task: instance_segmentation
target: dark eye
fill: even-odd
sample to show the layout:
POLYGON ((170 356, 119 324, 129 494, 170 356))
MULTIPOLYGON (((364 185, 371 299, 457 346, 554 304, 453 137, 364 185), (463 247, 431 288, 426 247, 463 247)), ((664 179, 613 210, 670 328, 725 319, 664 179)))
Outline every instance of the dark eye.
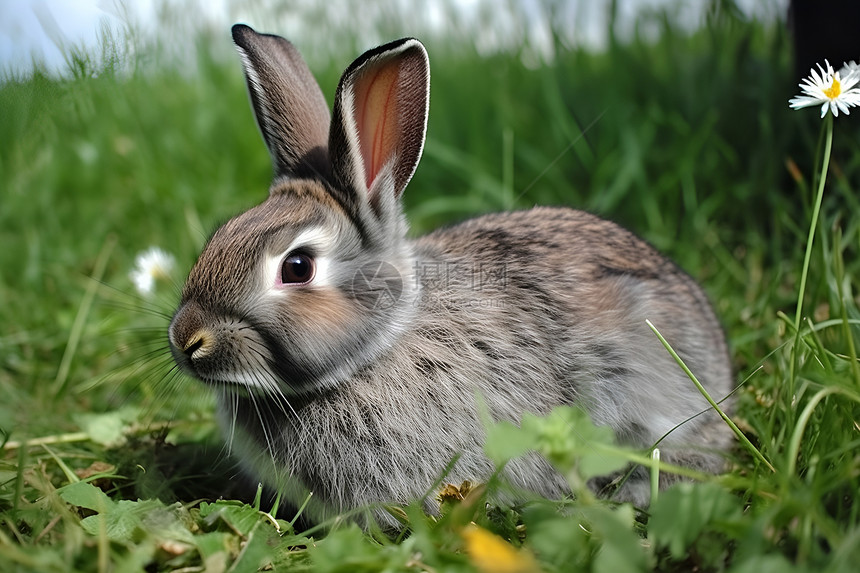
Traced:
POLYGON ((315 267, 313 259, 309 255, 297 253, 287 255, 281 265, 280 277, 283 284, 302 284, 310 282, 314 278, 315 267))

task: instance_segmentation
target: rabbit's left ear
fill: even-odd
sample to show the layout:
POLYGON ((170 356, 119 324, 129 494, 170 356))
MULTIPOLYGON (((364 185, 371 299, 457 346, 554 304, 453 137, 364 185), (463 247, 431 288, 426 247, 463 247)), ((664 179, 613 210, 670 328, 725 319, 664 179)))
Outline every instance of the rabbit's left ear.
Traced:
POLYGON ((238 24, 232 28, 233 38, 242 60, 251 101, 259 127, 271 155, 276 176, 299 177, 313 177, 327 169, 327 139, 330 125, 328 105, 313 75, 297 50, 290 42, 278 36, 258 33, 246 25, 238 24))
POLYGON ((340 81, 336 95, 329 142, 329 151, 335 175, 339 179, 340 187, 362 196, 374 206, 379 202, 379 194, 393 187, 394 197, 399 197, 414 173, 423 150, 429 106, 429 64, 426 51, 421 43, 414 39, 402 39, 366 52, 345 71, 340 81))

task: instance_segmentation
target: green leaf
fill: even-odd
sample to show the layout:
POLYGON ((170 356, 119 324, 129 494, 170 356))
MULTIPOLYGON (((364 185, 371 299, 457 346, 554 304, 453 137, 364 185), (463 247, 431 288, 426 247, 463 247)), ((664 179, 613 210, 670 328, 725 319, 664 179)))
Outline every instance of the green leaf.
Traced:
POLYGON ((161 540, 179 541, 188 544, 195 544, 195 537, 189 529, 193 523, 186 509, 178 502, 170 506, 165 506, 156 500, 133 502, 146 509, 142 514, 142 525, 145 530, 161 540))
POLYGON ((247 536, 258 522, 265 517, 260 511, 249 505, 233 501, 218 500, 214 504, 202 503, 200 509, 200 515, 205 519, 207 523, 211 524, 220 519, 242 536, 247 536))
POLYGON ((238 551, 238 541, 236 536, 230 533, 221 531, 214 531, 196 535, 193 540, 203 560, 206 561, 221 553, 230 555, 238 551))
POLYGON ((484 449, 487 455, 497 466, 501 466, 508 461, 519 456, 536 447, 536 437, 535 433, 517 426, 507 421, 503 421, 491 425, 488 429, 484 449))
POLYGON ((132 406, 127 406, 118 410, 102 413, 82 413, 75 416, 75 421, 93 442, 103 445, 115 445, 123 443, 125 439, 125 434, 129 426, 139 418, 139 409, 132 406))
POLYGON ((109 510, 115 502, 108 497, 102 490, 88 482, 76 482, 58 490, 60 497, 69 504, 101 513, 109 510))
POLYGON ((528 534, 525 545, 534 551, 542 562, 554 564, 559 570, 566 571, 587 570, 590 552, 588 534, 577 516, 573 515, 560 516, 556 506, 547 501, 539 501, 524 510, 523 518, 528 534))
POLYGON ((101 531, 104 530, 106 536, 113 541, 126 542, 132 542, 140 537, 135 535, 140 525, 140 517, 127 511, 123 511, 116 513, 101 513, 84 518, 81 522, 81 527, 89 534, 93 536, 99 536, 101 531))
MULTIPOLYGON (((314 571, 321 573, 354 573, 358 571, 377 571, 383 569, 382 565, 387 561, 384 550, 394 546, 381 546, 363 534, 357 525, 352 524, 331 533, 313 549, 310 555, 314 566, 314 571)), ((391 567, 394 571, 403 569, 401 562, 400 567, 391 567)))
POLYGON ((725 521, 739 518, 742 509, 740 500, 717 484, 709 483, 694 484, 687 482, 681 482, 664 492, 652 507, 649 523, 649 535, 657 546, 666 546, 674 558, 679 559, 686 556, 689 548, 709 526, 718 521, 725 521))
POLYGON ((254 573, 260 570, 263 561, 270 558, 270 553, 268 545, 268 541, 273 537, 277 537, 274 528, 258 520, 248 533, 243 549, 230 569, 231 573, 254 573))
POLYGON ((139 540, 144 532, 149 532, 161 539, 169 539, 193 543, 193 536, 178 518, 174 508, 167 508, 159 500, 143 500, 133 501, 127 500, 113 501, 100 489, 87 482, 78 482, 59 489, 59 494, 64 501, 73 505, 98 512, 81 520, 81 526, 88 533, 97 537, 103 529, 109 539, 113 541, 127 542, 139 540))
POLYGON ((611 428, 604 426, 596 426, 585 411, 579 407, 563 406, 554 409, 548 415, 542 416, 528 413, 523 416, 520 427, 506 421, 493 424, 488 428, 485 451, 490 459, 500 465, 531 450, 536 450, 545 457, 564 475, 574 471, 581 477, 583 482, 591 477, 610 474, 625 467, 627 462, 622 449, 614 443, 614 434, 611 428))
POLYGON ((650 566, 648 554, 639 536, 633 529, 635 519, 633 507, 629 505, 623 505, 614 509, 603 505, 595 505, 588 508, 587 515, 595 537, 602 542, 595 557, 593 570, 598 571, 611 571, 615 573, 632 573, 649 570, 650 566))
POLYGON ((109 540, 123 542, 133 542, 140 541, 144 536, 143 520, 149 512, 159 508, 163 508, 163 504, 157 500, 145 500, 137 501, 121 500, 106 512, 88 517, 82 520, 81 524, 84 530, 91 535, 99 535, 103 527, 109 540))
POLYGON ((581 407, 563 406, 555 409, 545 418, 527 414, 523 419, 522 426, 537 435, 538 450, 562 473, 567 473, 574 469, 585 480, 597 476, 610 474, 623 468, 627 463, 615 441, 614 434, 611 428, 604 426, 596 426, 581 407))
POLYGON ((204 519, 217 512, 220 506, 216 504, 220 503, 220 499, 219 502, 214 503, 204 502, 199 503, 199 516, 204 519))

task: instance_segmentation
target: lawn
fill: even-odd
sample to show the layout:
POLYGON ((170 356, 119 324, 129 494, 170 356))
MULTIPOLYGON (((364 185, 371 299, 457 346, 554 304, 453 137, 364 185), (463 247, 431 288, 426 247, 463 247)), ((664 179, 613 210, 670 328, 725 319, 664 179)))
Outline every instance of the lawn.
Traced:
MULTIPOLYGON (((514 508, 485 506, 480 487, 469 493, 452 484, 443 517, 431 520, 414 507, 394 509, 410 523, 410 533, 394 540, 341 519, 313 528, 274 507, 270 495, 243 491, 217 429, 207 389, 176 372, 167 347, 166 328, 184 278, 209 234, 228 217, 264 199, 271 175, 270 161, 251 114, 244 81, 226 29, 195 38, 196 51, 180 65, 160 44, 141 42, 133 53, 123 49, 132 38, 114 37, 98 52, 70 51, 69 71, 62 79, 38 69, 32 77, 5 76, 0 82, 0 432, 0 568, 4 571, 255 571, 258 567, 310 571, 857 571, 860 555, 860 365, 857 361, 860 228, 860 111, 833 120, 833 140, 820 211, 815 213, 826 140, 818 109, 790 110, 787 100, 799 93, 784 22, 758 23, 729 8, 711 11, 702 26, 691 31, 660 10, 643 19, 643 28, 660 32, 613 40, 603 52, 570 46, 554 37, 553 57, 538 58, 524 45, 487 55, 460 32, 427 39, 432 78, 429 136, 422 161, 404 196, 414 235, 479 213, 549 204, 576 206, 619 222, 654 244, 704 285, 728 333, 738 386, 732 418, 748 441, 732 449, 728 473, 668 490, 644 513, 596 499, 584 491, 574 500, 534 501, 514 508), (148 293, 138 293, 130 277, 138 254, 154 246, 169 252, 176 264, 148 293), (813 220, 817 221, 810 249, 806 244, 813 220)), ((516 453, 513 442, 542 450, 574 484, 580 482, 588 449, 572 437, 588 432, 610 452, 611 443, 573 410, 490 431, 499 460, 516 453)), ((359 53, 351 39, 334 55, 311 64, 330 102, 340 72, 359 53)), ((618 450, 622 460, 648 454, 618 450)))

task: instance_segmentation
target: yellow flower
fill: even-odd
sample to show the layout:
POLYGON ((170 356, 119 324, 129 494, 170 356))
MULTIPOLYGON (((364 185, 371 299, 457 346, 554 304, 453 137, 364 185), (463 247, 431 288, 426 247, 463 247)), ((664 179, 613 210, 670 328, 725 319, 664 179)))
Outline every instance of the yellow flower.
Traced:
POLYGON ((517 549, 500 537, 472 523, 462 531, 461 535, 465 542, 466 551, 472 563, 483 573, 537 573, 539 569, 531 554, 517 549))

